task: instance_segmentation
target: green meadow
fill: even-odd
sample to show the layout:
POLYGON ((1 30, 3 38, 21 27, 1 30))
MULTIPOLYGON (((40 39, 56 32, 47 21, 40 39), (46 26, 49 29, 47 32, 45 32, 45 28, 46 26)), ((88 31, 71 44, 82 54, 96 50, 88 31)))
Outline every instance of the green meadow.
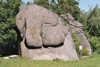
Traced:
POLYGON ((78 60, 79 61, 63 61, 58 59, 52 60, 54 61, 44 60, 45 61, 41 60, 31 60, 19 57, 18 58, 10 59, 6 60, 1 57, 0 59, 1 63, 0 62, 0 67, 100 67, 100 55, 94 55, 96 56, 91 56, 90 58, 78 60))

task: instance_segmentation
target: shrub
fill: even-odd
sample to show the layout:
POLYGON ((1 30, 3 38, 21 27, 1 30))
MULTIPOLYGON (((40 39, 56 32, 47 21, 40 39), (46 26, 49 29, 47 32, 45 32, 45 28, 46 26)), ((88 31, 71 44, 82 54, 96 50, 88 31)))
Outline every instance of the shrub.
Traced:
POLYGON ((97 49, 97 45, 99 42, 97 37, 92 37, 88 39, 91 46, 93 52, 95 52, 97 49))
POLYGON ((87 32, 83 32, 83 33, 87 38, 91 46, 92 52, 94 52, 100 54, 100 37, 94 36, 89 35, 87 32))
POLYGON ((87 49, 83 49, 82 52, 82 56, 87 56, 88 54, 88 50, 87 49))
POLYGON ((90 39, 91 38, 90 34, 89 34, 85 31, 83 32, 82 33, 87 37, 85 38, 90 39))
POLYGON ((67 26, 68 22, 69 21, 66 21, 62 24, 65 26, 67 26))
POLYGON ((75 44, 76 50, 79 57, 79 46, 81 43, 81 42, 73 32, 72 37, 73 39, 75 44))
POLYGON ((56 58, 52 60, 58 62, 59 61, 63 61, 61 59, 57 58, 56 58))

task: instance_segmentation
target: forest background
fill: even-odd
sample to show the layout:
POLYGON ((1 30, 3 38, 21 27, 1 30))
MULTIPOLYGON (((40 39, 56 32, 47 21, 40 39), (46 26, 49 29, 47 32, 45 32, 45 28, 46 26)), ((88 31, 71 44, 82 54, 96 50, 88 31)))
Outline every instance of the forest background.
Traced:
MULTIPOLYGON (((19 10, 19 6, 24 5, 29 5, 36 4, 45 8, 46 8, 51 11, 59 15, 69 13, 74 17, 74 20, 79 22, 83 24, 84 28, 84 33, 88 39, 89 42, 91 46, 93 54, 95 51, 95 53, 100 54, 100 7, 99 9, 98 4, 92 9, 90 8, 88 12, 81 11, 79 7, 78 8, 79 2, 75 0, 56 0, 58 1, 50 0, 52 1, 44 0, 34 0, 33 4, 32 2, 30 2, 24 3, 23 1, 19 0, 0 0, 0 56, 4 56, 14 54, 18 54, 18 51, 17 38, 19 35, 18 30, 15 24, 15 20, 16 14, 17 14, 19 10)), ((78 44, 78 40, 76 43, 78 44)))

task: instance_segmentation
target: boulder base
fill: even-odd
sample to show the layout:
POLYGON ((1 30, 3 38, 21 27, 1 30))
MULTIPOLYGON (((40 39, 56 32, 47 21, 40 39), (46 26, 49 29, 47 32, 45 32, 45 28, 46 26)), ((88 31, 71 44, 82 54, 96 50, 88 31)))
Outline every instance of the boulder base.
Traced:
POLYGON ((76 52, 75 45, 73 41, 70 33, 68 33, 68 34, 65 38, 64 44, 60 44, 59 46, 55 47, 49 47, 35 48, 29 48, 25 46, 24 41, 25 41, 24 39, 21 43, 21 47, 22 57, 23 57, 34 60, 52 60, 57 58, 60 59, 67 61, 65 60, 78 60, 78 57, 76 52))

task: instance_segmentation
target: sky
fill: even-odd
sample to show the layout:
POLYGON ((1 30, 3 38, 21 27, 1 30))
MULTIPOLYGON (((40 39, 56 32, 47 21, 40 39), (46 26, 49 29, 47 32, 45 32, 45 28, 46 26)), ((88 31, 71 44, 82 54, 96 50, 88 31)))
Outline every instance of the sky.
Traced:
POLYGON ((100 0, 79 0, 79 5, 80 9, 86 11, 86 12, 89 11, 89 8, 94 8, 96 5, 97 3, 100 9, 100 0))
MULTIPOLYGON (((100 0, 79 0, 79 6, 80 9, 85 11, 85 12, 89 11, 89 8, 94 8, 97 3, 100 9, 100 0)), ((32 0, 21 0, 26 3, 27 1, 32 2, 34 1, 32 0)), ((77 0, 77 1, 78 1, 78 0, 77 0)))

